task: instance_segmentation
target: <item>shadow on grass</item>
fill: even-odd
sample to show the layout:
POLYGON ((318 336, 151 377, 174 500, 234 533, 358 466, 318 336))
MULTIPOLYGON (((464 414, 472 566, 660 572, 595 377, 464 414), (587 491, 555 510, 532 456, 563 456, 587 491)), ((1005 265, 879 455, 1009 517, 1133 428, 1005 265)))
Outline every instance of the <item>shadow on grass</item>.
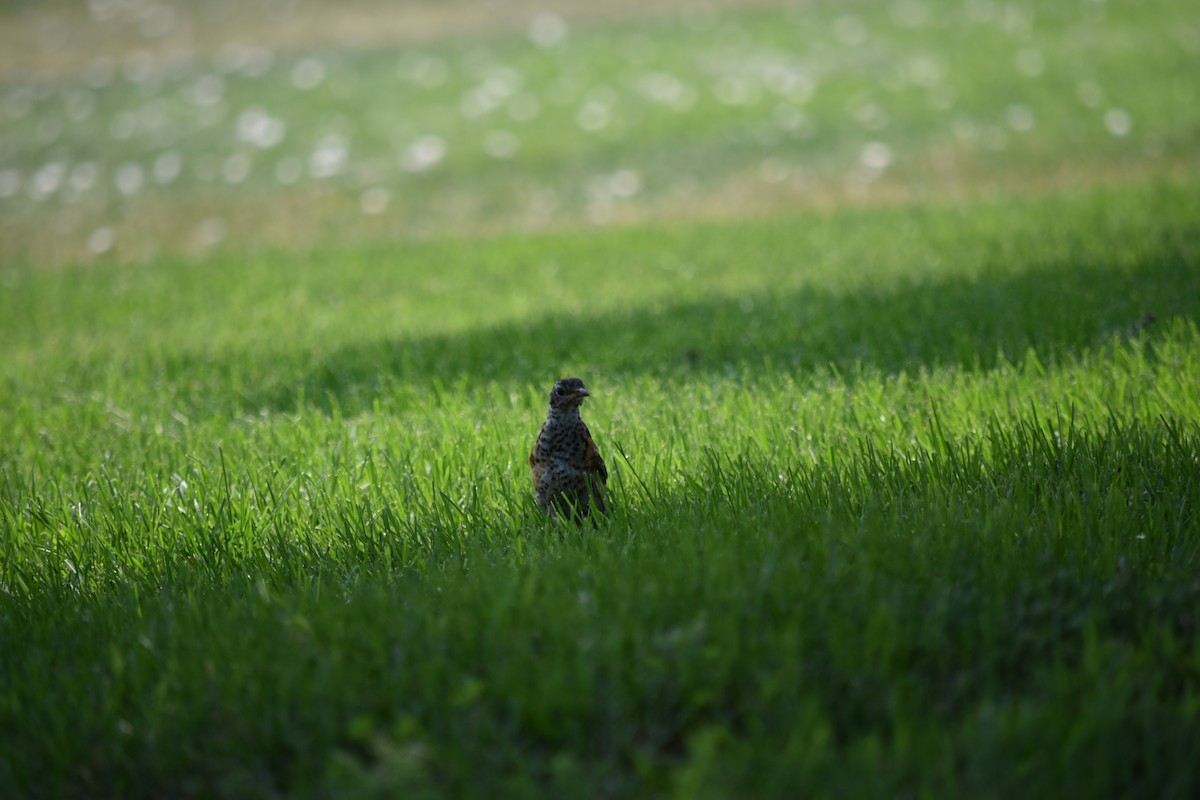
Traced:
MULTIPOLYGON (((523 532, 523 553, 473 537, 445 543, 467 554, 450 570, 434 549, 404 574, 404 519, 378 518, 389 536, 362 529, 333 546, 332 557, 300 577, 285 565, 312 561, 304 549, 265 560, 261 541, 222 564, 217 580, 200 573, 139 594, 125 575, 81 615, 71 593, 34 601, 5 620, 19 647, 8 667, 16 687, 35 687, 17 722, 12 780, 24 788, 49 775, 111 795, 128 772, 159 796, 242 770, 285 794, 302 793, 292 781, 319 781, 332 754, 343 753, 341 780, 403 779, 385 771, 389 758, 430 765, 433 788, 481 752, 478 775, 496 779, 567 754, 579 765, 629 780, 672 773, 701 750, 696 739, 715 729, 771 753, 798 730, 816 729, 822 768, 833 771, 865 747, 882 752, 902 783, 930 758, 982 759, 981 787, 1037 754, 1037 767, 1057 776, 1068 757, 1082 775, 1108 764, 1094 791, 1145 787, 1146 776, 1122 771, 1131 758, 1159 765, 1147 774, 1173 776, 1190 763, 1186 748, 1189 648, 1197 632, 1195 431, 1160 421, 1052 436, 1035 424, 991 429, 995 454, 961 453, 954 459, 881 453, 797 472, 763 496, 762 465, 702 457, 697 491, 664 497, 650 515, 635 511, 601 534, 544 528, 523 532), (123 703, 82 703, 98 684, 123 703), (980 725, 979 714, 1009 713, 1008 726, 980 725), (227 736, 197 736, 219 726, 227 736), (64 700, 80 712, 61 715, 64 700)), ((355 526, 331 516, 317 525, 288 525, 291 532, 355 526)), ((166 557, 183 560, 173 543, 166 557)))
POLYGON ((303 406, 354 413, 403 386, 437 388, 484 381, 528 385, 568 373, 647 374, 666 379, 706 374, 739 375, 756 372, 828 373, 830 368, 849 376, 863 367, 891 374, 948 365, 967 370, 989 370, 1002 358, 1019 359, 1031 348, 1045 361, 1072 354, 1173 318, 1195 318, 1200 303, 1200 272, 1191 253, 1163 241, 1135 264, 1096 263, 1083 259, 1038 265, 1018 272, 993 270, 980 276, 899 283, 842 293, 811 287, 580 316, 556 315, 458 334, 367 341, 314 357, 288 352, 258 373, 269 377, 269 383, 248 388, 241 399, 248 408, 290 411, 303 406))

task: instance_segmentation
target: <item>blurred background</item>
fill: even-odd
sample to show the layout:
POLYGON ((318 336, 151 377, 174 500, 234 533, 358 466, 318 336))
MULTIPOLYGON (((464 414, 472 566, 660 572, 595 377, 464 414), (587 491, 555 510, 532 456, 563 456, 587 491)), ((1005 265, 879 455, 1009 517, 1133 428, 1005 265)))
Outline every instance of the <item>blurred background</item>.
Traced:
POLYGON ((994 192, 1039 191, 1194 173, 1200 156, 1200 13, 1192 1, 915 0, 771 2, 764 0, 609 0, 603 3, 520 0, 257 0, 41 0, 0 0, 0 253, 5 267, 201 256, 220 251, 329 246, 403 239, 767 214, 852 204, 945 200, 994 192))

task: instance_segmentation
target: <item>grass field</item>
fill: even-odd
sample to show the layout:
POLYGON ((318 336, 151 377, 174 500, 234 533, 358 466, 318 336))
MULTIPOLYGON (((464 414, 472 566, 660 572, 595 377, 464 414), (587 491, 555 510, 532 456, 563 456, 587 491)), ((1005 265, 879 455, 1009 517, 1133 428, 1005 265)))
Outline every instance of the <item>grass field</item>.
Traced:
POLYGON ((332 6, 312 0, 263 0, 257 24, 235 0, 159 5, 146 0, 92 0, 90 17, 80 3, 50 0, 9 10, 0 37, 0 67, 7 78, 0 114, 0 249, 12 260, 42 264, 145 261, 166 255, 202 257, 224 249, 350 245, 416 235, 438 236, 777 214, 784 211, 968 198, 995 190, 1022 193, 1196 173, 1200 96, 1192 76, 1200 59, 1200 25, 1180 0, 1046 4, 981 0, 768 3, 761 0, 720 0, 685 15, 661 11, 679 0, 609 0, 610 18, 577 20, 582 3, 512 1, 513 17, 499 14, 490 0, 354 0, 332 6), (492 33, 478 31, 479 19, 496 19, 492 33), (625 19, 637 5, 649 10, 643 18, 625 19), (387 41, 409 29, 415 38, 387 41))
MULTIPOLYGON (((1081 4, 1072 11, 972 2, 726 4, 699 15, 553 16, 485 29, 431 16, 419 41, 328 42, 301 9, 265 56, 202 55, 221 27, 195 28, 198 56, 170 62, 149 44, 121 63, 126 34, 165 26, 113 28, 89 61, 32 51, 35 75, 5 60, 0 176, 0 426, 0 797, 396 797, 1197 796, 1200 783, 1200 181, 1194 70, 1200 66, 1200 24, 1184 3, 1081 4), (533 503, 526 460, 554 378, 580 374, 594 394, 583 410, 610 468, 610 518, 583 528, 546 521, 533 503), (143 106, 218 117, 142 126, 143 106), (102 85, 90 71, 114 57, 118 75, 102 85), (396 108, 371 101, 396 81, 396 108)), ((74 11, 0 4, 0 19, 71 39, 74 11)), ((117 25, 137 4, 91 3, 89 24, 117 25)))

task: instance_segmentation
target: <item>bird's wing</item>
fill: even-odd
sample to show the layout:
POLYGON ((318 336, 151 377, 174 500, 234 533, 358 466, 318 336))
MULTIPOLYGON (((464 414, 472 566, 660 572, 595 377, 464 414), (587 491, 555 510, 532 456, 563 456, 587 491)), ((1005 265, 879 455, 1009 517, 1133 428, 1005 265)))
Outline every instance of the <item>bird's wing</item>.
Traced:
POLYGON ((529 461, 531 468, 535 466, 537 459, 537 454, 542 435, 546 426, 543 425, 535 439, 534 445, 530 452, 529 461))
POLYGON ((599 451, 589 430, 585 424, 583 428, 586 443, 584 455, 585 466, 588 473, 598 475, 601 483, 606 485, 608 475, 605 463, 599 451))

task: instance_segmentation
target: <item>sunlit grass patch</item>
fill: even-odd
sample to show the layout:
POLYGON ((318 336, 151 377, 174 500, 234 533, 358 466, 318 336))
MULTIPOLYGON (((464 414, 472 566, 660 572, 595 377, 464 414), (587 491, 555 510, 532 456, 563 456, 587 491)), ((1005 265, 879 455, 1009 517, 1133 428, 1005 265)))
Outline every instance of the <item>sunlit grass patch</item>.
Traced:
POLYGON ((528 25, 367 47, 274 48, 240 42, 173 61, 141 54, 93 59, 81 73, 51 78, 10 70, 3 76, 0 139, 0 236, 8 261, 57 262, 96 259, 146 260, 160 253, 202 254, 217 248, 387 240, 402 236, 509 229, 535 230, 675 217, 747 215, 782 209, 979 194, 992 186, 1088 184, 1192 169, 1196 158, 1191 84, 1198 49, 1177 3, 1164 0, 1131 10, 1091 3, 1052 9, 1009 3, 800 4, 794 7, 742 8, 607 22, 532 16, 528 25))
POLYGON ((7 794, 372 796, 376 793, 479 793, 657 795, 668 791, 790 796, 798 784, 840 794, 1055 792, 1065 781, 1092 794, 1191 791, 1196 667, 1200 396, 1195 186, 1184 182, 962 205, 849 210, 779 219, 352 248, 55 271, 12 269, 3 272, 0 491, 1 786, 7 794), (593 528, 549 523, 533 505, 526 459, 552 379, 571 372, 589 380, 588 420, 610 467, 611 516, 593 528))

